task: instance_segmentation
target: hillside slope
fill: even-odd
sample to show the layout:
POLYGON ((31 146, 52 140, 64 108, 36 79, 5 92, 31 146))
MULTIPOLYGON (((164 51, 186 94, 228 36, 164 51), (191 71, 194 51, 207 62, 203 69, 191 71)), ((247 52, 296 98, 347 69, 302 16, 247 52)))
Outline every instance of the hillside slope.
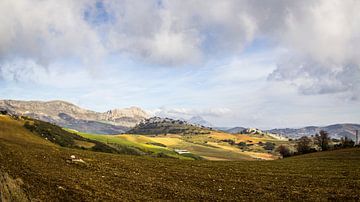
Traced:
POLYGON ((167 133, 174 134, 183 134, 181 135, 191 134, 195 135, 200 134, 208 134, 209 132, 209 128, 202 126, 191 124, 186 121, 182 120, 176 120, 169 118, 152 117, 144 120, 138 124, 133 128, 126 133, 137 134, 148 135, 169 134, 167 133))
POLYGON ((15 114, 28 116, 34 118, 48 122, 54 123, 63 127, 71 128, 79 131, 92 133, 105 134, 117 134, 125 131, 132 127, 149 116, 146 112, 139 108, 135 107, 120 109, 114 109, 101 113, 81 108, 73 104, 63 101, 50 101, 46 102, 38 101, 27 101, 5 100, 0 100, 0 110, 5 110, 15 114))
POLYGON ((187 136, 173 134, 152 136, 146 135, 136 135, 132 134, 112 135, 79 134, 87 138, 111 144, 117 144, 136 148, 147 153, 152 153, 151 155, 167 157, 179 158, 180 155, 174 156, 174 155, 178 150, 182 150, 186 154, 181 154, 180 157, 184 156, 196 159, 231 161, 248 160, 272 160, 280 158, 275 152, 269 153, 265 149, 258 145, 258 141, 274 141, 263 138, 257 138, 241 135, 234 135, 216 132, 213 131, 206 135, 185 135, 187 136), (240 147, 236 144, 240 142, 248 142, 251 141, 247 146, 240 147), (230 144, 226 142, 230 137, 234 142, 234 144, 230 144))
POLYGON ((107 145, 103 143, 91 139, 85 138, 76 134, 63 130, 61 127, 45 122, 26 117, 22 117, 5 115, 0 115, 0 129, 3 137, 14 138, 19 138, 19 141, 28 140, 28 138, 36 140, 35 136, 39 137, 38 141, 45 144, 53 143, 62 147, 72 148, 95 151, 110 153, 121 153, 121 151, 107 145), (17 134, 13 136, 10 134, 17 134))
MULTIPOLYGON (((360 200, 360 149, 350 149, 327 152, 323 152, 275 161, 250 161, 230 162, 190 161, 122 155, 118 155, 60 147, 30 132, 17 122, 2 119, 0 123, 0 187, 9 187, 18 194, 18 199, 29 200, 58 201, 95 201, 144 200, 201 200, 205 201, 224 200, 313 200, 360 200), (81 158, 85 162, 80 164, 68 162, 71 155, 81 158)), ((5 197, 4 190, 0 189, 0 195, 5 197)))

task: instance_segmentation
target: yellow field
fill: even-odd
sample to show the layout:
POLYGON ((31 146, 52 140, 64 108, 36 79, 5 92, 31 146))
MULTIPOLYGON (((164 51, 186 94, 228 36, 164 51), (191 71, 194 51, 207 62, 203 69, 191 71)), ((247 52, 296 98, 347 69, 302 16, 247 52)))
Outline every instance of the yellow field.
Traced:
POLYGON ((277 159, 280 157, 273 153, 269 153, 260 146, 255 144, 262 142, 275 142, 276 140, 270 137, 255 137, 239 134, 233 134, 217 131, 211 131, 210 134, 206 134, 187 136, 182 136, 177 134, 173 134, 153 136, 149 136, 129 134, 124 134, 112 136, 106 136, 127 142, 131 142, 135 146, 158 148, 154 143, 159 143, 165 146, 164 148, 169 150, 180 149, 186 150, 205 159, 218 161, 247 160, 272 160, 277 159), (232 145, 222 140, 233 140, 235 143, 244 142, 251 144, 245 152, 236 145, 232 145))

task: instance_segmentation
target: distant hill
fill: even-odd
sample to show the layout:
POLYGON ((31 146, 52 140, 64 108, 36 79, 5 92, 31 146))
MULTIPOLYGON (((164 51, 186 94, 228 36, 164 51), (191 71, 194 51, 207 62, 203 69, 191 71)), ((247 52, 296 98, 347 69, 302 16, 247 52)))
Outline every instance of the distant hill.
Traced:
POLYGON ((164 134, 202 134, 207 133, 208 128, 188 123, 187 121, 181 120, 176 120, 168 118, 153 117, 143 121, 138 124, 133 128, 126 133, 135 134, 151 135, 164 134))
POLYGON ((355 131, 358 130, 360 131, 360 124, 333 124, 335 125, 330 125, 322 127, 314 126, 310 126, 296 129, 292 128, 274 129, 269 130, 266 132, 274 133, 289 137, 290 138, 298 138, 302 136, 309 136, 314 135, 320 131, 320 130, 324 130, 328 132, 332 138, 336 138, 347 137, 352 139, 355 140, 355 131))
POLYGON ((272 133, 268 131, 263 131, 259 129, 255 128, 249 128, 239 127, 236 127, 225 130, 225 132, 226 132, 234 134, 244 134, 252 136, 257 135, 259 135, 263 137, 270 137, 275 139, 284 141, 288 141, 288 138, 282 135, 276 134, 277 133, 272 133))
POLYGON ((73 104, 63 101, 51 101, 47 102, 37 101, 26 101, 4 100, 0 100, 0 110, 5 110, 14 114, 26 116, 52 123, 60 126, 77 130, 82 132, 104 134, 116 134, 124 132, 135 126, 135 125, 149 116, 146 112, 139 108, 135 107, 120 109, 115 109, 100 113, 81 108, 73 104))
POLYGON ((303 136, 309 136, 314 135, 320 131, 320 130, 324 130, 328 132, 332 138, 340 139, 342 137, 347 137, 355 140, 355 131, 358 130, 360 131, 360 124, 332 124, 334 125, 323 126, 325 127, 313 126, 309 126, 301 128, 283 128, 277 129, 279 128, 268 130, 261 130, 253 128, 238 127, 230 128, 231 129, 225 128, 218 128, 219 130, 230 133, 236 134, 240 133, 247 134, 261 134, 261 133, 273 135, 277 135, 290 138, 299 138, 303 136))
MULTIPOLYGON (((0 201, 125 201, 129 200, 142 201, 152 201, 156 200, 169 201, 278 201, 286 199, 290 201, 317 201, 325 199, 339 201, 357 201, 360 197, 359 187, 360 149, 356 148, 314 153, 292 157, 285 159, 265 162, 251 161, 220 161, 217 157, 215 162, 202 160, 198 161, 191 161, 163 158, 152 158, 144 156, 117 155, 86 150, 61 147, 52 143, 44 137, 35 134, 23 127, 23 120, 16 120, 0 115, 0 201), (73 155, 84 162, 71 161, 73 155)), ((240 156, 244 153, 250 155, 255 153, 232 149, 227 142, 213 143, 219 147, 212 146, 212 152, 207 154, 217 155, 220 151, 220 146, 228 149, 223 150, 223 155, 230 156, 234 155, 240 156)), ((204 147, 198 143, 193 143, 188 149, 195 149, 200 152, 204 152, 204 147)))
POLYGON ((194 116, 192 117, 186 121, 192 124, 198 125, 199 126, 212 127, 213 125, 208 121, 203 118, 204 117, 198 116, 194 116))
POLYGON ((235 134, 243 132, 243 131, 247 129, 243 127, 236 127, 232 128, 223 130, 226 132, 235 134))

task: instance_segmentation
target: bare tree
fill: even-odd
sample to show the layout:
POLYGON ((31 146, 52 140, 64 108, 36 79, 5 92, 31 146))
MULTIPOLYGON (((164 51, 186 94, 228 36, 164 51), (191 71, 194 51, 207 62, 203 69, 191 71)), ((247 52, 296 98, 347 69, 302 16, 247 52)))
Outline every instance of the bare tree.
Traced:
POLYGON ((327 132, 323 130, 322 130, 317 134, 315 136, 315 143, 320 147, 322 151, 325 151, 329 149, 329 144, 330 138, 327 132))

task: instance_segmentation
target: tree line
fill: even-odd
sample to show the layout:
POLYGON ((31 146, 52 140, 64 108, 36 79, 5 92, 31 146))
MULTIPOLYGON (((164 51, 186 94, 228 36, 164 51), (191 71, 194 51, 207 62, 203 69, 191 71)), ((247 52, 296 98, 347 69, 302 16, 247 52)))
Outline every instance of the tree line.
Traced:
POLYGON ((283 157, 287 157, 295 155, 305 154, 314 152, 331 150, 334 149, 348 148, 353 147, 355 146, 355 142, 351 139, 347 137, 343 137, 339 140, 331 140, 329 135, 326 131, 322 130, 321 131, 314 136, 315 137, 310 137, 304 136, 296 140, 296 144, 295 147, 297 151, 293 152, 288 147, 284 145, 280 145, 277 149, 277 150, 283 157), (330 144, 332 141, 337 143, 332 145, 330 144))

